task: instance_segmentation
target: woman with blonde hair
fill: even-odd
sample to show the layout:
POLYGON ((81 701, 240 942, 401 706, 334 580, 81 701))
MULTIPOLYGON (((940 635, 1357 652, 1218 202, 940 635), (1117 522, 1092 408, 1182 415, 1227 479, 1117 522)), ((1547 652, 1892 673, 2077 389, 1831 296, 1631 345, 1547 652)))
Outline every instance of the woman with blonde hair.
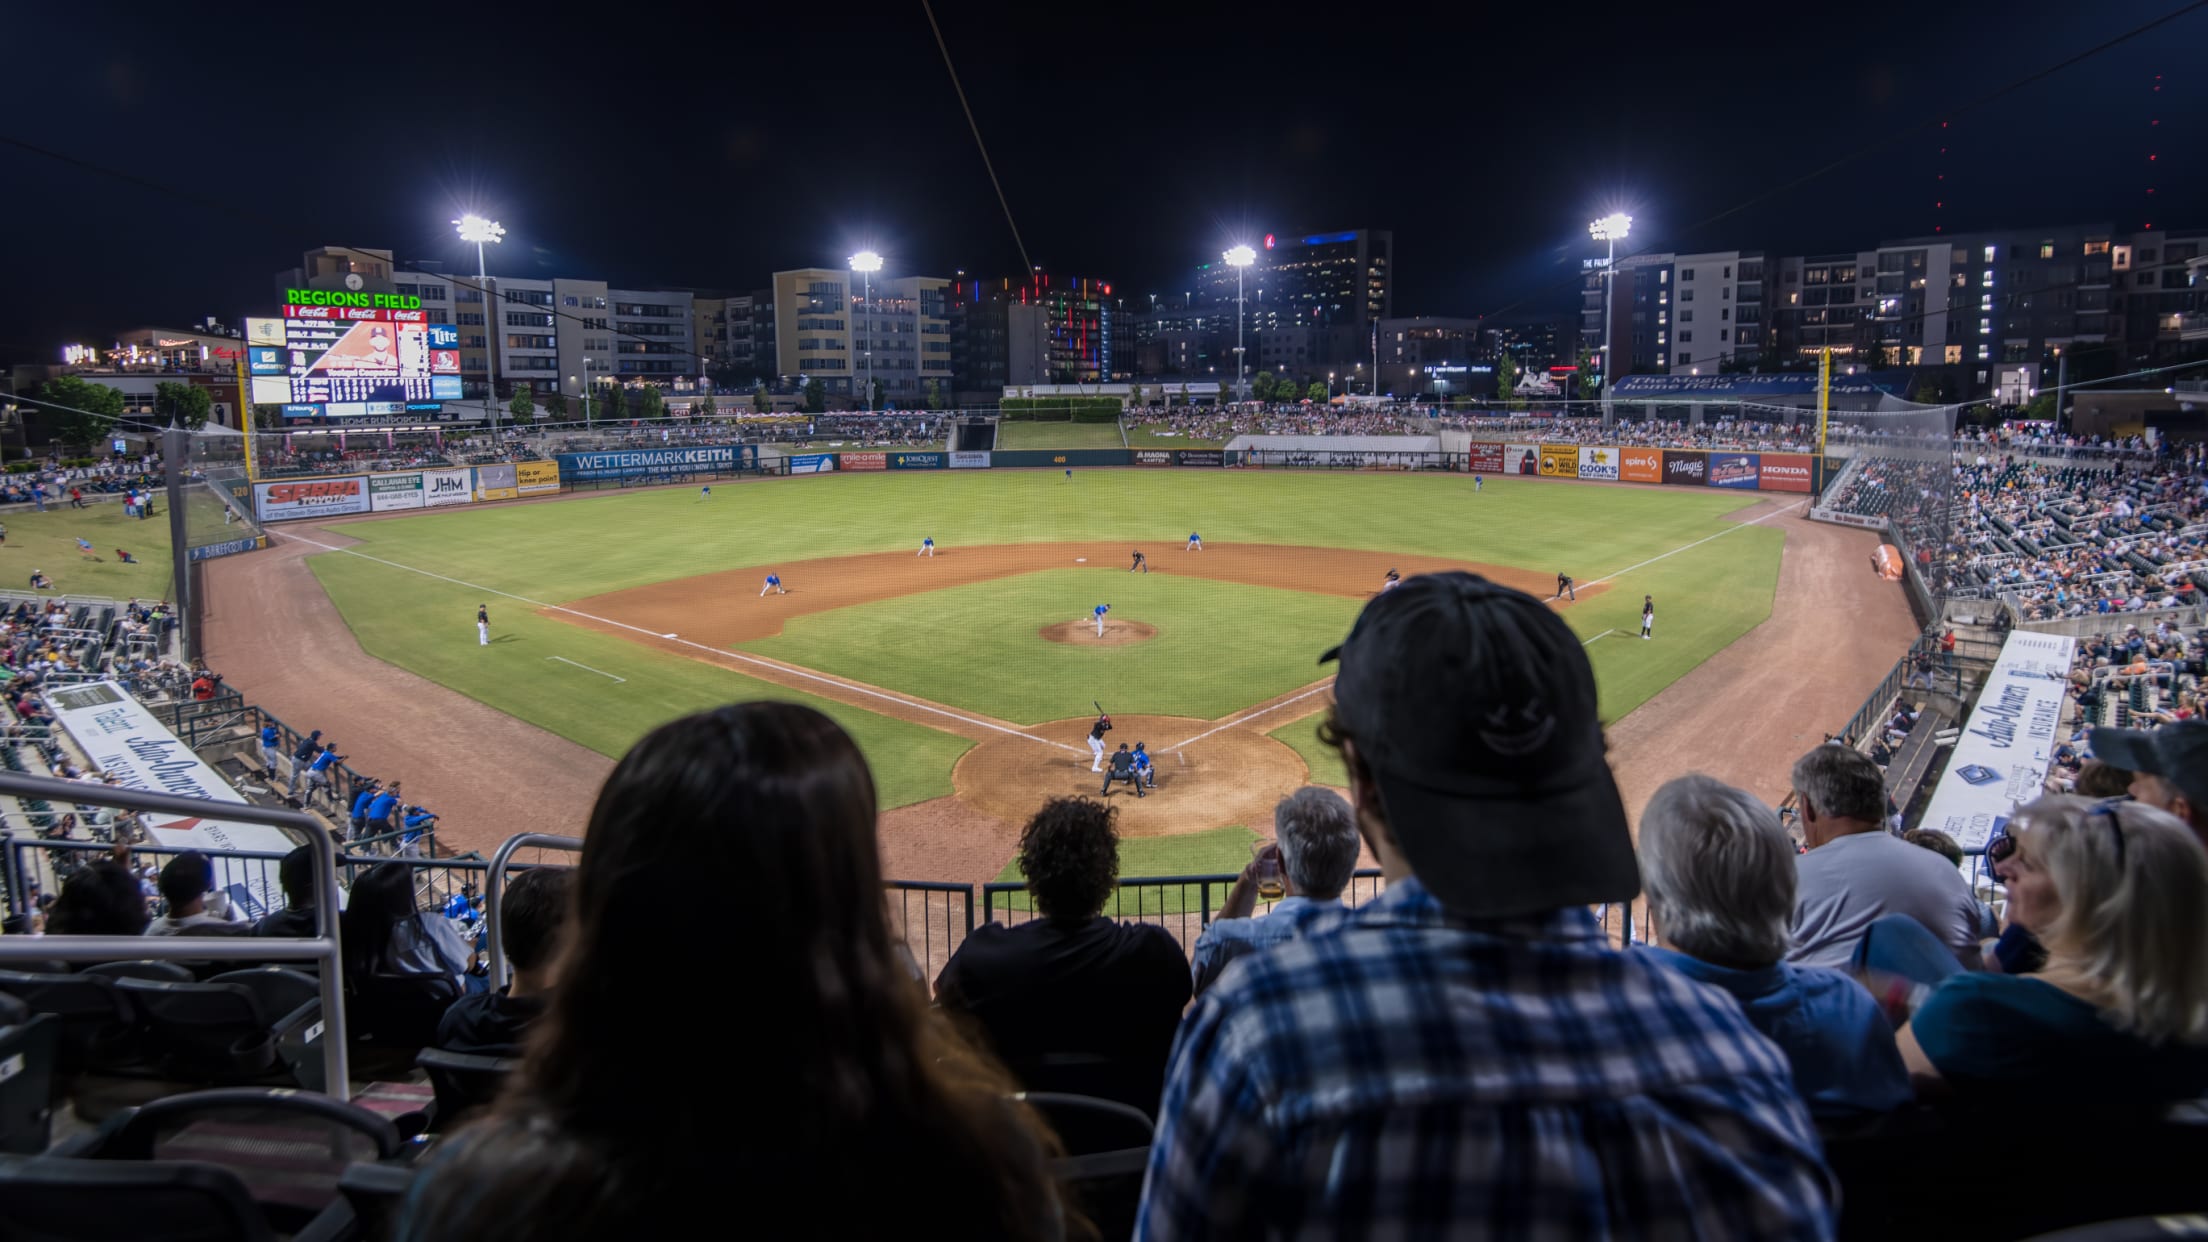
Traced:
POLYGON ((2208 1092, 2208 852, 2182 820, 2140 803, 2051 795, 2027 805, 1987 851, 2007 889, 2009 922, 2031 929, 2046 950, 2046 964, 2032 975, 1969 973, 1950 976, 1932 991, 1897 1037, 1905 1061, 1915 1074, 1942 1080, 1963 1098, 2008 1098, 2027 1085, 2038 1105, 2051 1112, 2154 1114, 2169 1104, 2208 1092))

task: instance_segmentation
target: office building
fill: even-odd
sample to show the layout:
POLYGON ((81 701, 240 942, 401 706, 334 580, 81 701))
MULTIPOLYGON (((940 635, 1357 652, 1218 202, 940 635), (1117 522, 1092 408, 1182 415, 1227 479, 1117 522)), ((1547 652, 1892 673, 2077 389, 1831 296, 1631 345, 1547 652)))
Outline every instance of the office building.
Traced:
POLYGON ((949 289, 951 366, 960 405, 994 403, 1008 386, 1103 383, 1127 369, 1116 353, 1117 330, 1124 315, 1112 298, 1110 282, 1038 272, 1032 279, 972 280, 961 273, 949 289))
MULTIPOLYGON (((1257 260, 1241 274, 1241 286, 1250 328, 1349 328, 1353 337, 1367 336, 1373 321, 1393 315, 1394 271, 1391 232, 1363 229, 1301 235, 1267 235, 1252 244, 1257 260)), ((1196 295, 1207 305, 1232 310, 1237 296, 1237 271, 1216 258, 1198 267, 1196 295)))
MULTIPOLYGON (((1876 335, 1872 318, 1878 299, 1877 252, 1866 251, 1823 255, 1788 256, 1779 260, 1769 311, 1772 346, 1765 361, 1775 369, 1814 367, 1827 348, 1841 365, 1895 362, 1873 351, 1876 335)), ((1915 303, 1921 310, 1923 293, 1920 285, 1915 303)))
POLYGON ((931 400, 948 403, 953 379, 948 301, 951 282, 943 278, 876 274, 866 280, 845 269, 805 268, 774 273, 772 289, 776 374, 787 382, 821 380, 827 393, 845 407, 867 405, 866 381, 879 382, 882 406, 921 408, 931 400))
POLYGON ((1481 319, 1483 337, 1477 360, 1493 363, 1508 354, 1521 372, 1547 372, 1551 367, 1575 366, 1581 346, 1580 322, 1577 316, 1528 314, 1481 319))
MULTIPOLYGON (((1429 395, 1443 399, 1456 398, 1492 391, 1493 362, 1483 357, 1483 329, 1479 318, 1417 317, 1381 319, 1378 323, 1379 393, 1409 397, 1429 395)), ((1363 370, 1352 364, 1351 375, 1363 375, 1363 370)))

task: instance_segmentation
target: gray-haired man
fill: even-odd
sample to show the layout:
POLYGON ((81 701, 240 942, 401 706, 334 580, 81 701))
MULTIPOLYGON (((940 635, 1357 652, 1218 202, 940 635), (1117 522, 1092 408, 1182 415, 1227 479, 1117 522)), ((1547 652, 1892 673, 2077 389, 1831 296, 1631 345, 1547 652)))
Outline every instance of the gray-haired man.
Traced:
POLYGON ((1905 842, 1887 830, 1885 778, 1869 757, 1847 746, 1826 744, 1813 749, 1796 762, 1792 775, 1808 852, 1797 857, 1798 892, 1791 927, 1793 946, 1786 959, 1790 964, 1846 969, 1871 923, 1885 914, 1906 914, 1921 924, 1968 965, 1976 961, 1980 921, 1975 897, 1960 873, 1936 854, 1905 842))
POLYGON ((1228 963, 1243 955, 1292 938, 1343 909, 1340 897, 1354 871, 1361 848, 1353 814, 1347 802, 1331 790, 1308 785, 1280 801, 1275 808, 1276 841, 1243 869, 1218 916, 1205 929, 1194 946, 1192 972, 1194 990, 1200 993, 1216 981, 1228 963), (1252 916, 1259 895, 1256 870, 1272 861, 1265 853, 1276 852, 1286 894, 1263 919, 1252 916))

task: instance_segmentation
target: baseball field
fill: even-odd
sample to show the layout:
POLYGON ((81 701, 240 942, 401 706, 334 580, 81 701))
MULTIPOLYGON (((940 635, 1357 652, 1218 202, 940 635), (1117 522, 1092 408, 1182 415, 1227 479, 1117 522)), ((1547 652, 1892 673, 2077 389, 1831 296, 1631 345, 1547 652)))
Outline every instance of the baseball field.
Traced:
MULTIPOLYGON (((1142 800, 1115 786, 1129 847, 1126 874, 1237 867, 1279 795, 1304 782, 1341 783, 1339 763, 1316 739, 1329 670, 1316 664, 1394 567, 1406 574, 1467 568, 1549 596, 1560 571, 1579 581, 1578 598, 1554 604, 1589 649, 1607 721, 1618 721, 1770 616, 1786 535, 1760 520, 1780 507, 1757 493, 1576 484, 1466 475, 1094 470, 894 473, 766 480, 699 490, 673 487, 403 516, 278 526, 279 549, 214 563, 217 640, 247 602, 223 582, 277 578, 286 556, 303 563, 365 656, 522 723, 513 741, 483 735, 479 769, 515 769, 502 755, 539 729, 575 745, 559 776, 618 755, 654 725, 722 702, 763 697, 806 701, 841 721, 869 756, 882 798, 912 854, 988 879, 1011 857, 1006 834, 1046 795, 1099 792, 1084 737, 1099 704, 1115 718, 1111 743, 1144 741, 1159 762, 1158 787, 1142 800), (1657 600, 1657 639, 1638 640, 1642 596, 1657 600), (476 607, 490 610, 492 643, 477 644, 476 607), (1149 573, 1129 572, 1132 549, 1148 554, 1149 573), (1111 605, 1101 640, 1092 619, 1097 604, 1111 605), (787 591, 760 593, 769 572, 787 591)), ((525 793, 509 817, 447 817, 455 844, 485 848, 520 827, 575 828, 588 803, 549 826, 525 793)), ((250 694, 267 646, 217 642, 213 651, 250 694)), ((335 653, 345 639, 327 634, 312 645, 335 653)), ((274 590, 249 588, 264 610, 274 590)), ((417 773, 408 787, 436 796, 417 773)))

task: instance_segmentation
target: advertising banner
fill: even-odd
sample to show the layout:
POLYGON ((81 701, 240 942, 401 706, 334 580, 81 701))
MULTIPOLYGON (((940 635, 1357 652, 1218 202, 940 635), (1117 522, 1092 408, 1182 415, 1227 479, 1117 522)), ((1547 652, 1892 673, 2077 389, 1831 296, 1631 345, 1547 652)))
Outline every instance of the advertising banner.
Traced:
POLYGON ((1182 467, 1220 468, 1225 466, 1225 456, 1222 450, 1174 450, 1175 465, 1182 467))
POLYGON ((1539 475, 1547 477, 1576 478, 1579 472, 1579 448, 1574 445, 1544 445, 1539 448, 1539 475))
POLYGON ((1469 469, 1474 472, 1491 473, 1502 473, 1505 469, 1505 445, 1498 442, 1475 441, 1469 444, 1469 469))
POLYGON ((1664 481, 1663 450, 1648 448, 1626 448, 1619 451, 1620 463, 1620 479, 1624 481, 1651 483, 1660 483, 1664 481))
POLYGON ((949 466, 953 469, 966 469, 989 468, 991 464, 991 453, 987 451, 954 451, 949 453, 949 466))
POLYGON ((420 474, 425 507, 438 507, 467 504, 473 501, 472 475, 468 468, 428 470, 420 474))
POLYGON ((1711 453, 1708 458, 1708 485, 1712 487, 1743 489, 1756 489, 1760 482, 1759 454, 1711 453))
POLYGON ((1881 516, 1875 516, 1836 511, 1823 508, 1811 509, 1809 515, 1812 519, 1830 523, 1847 525, 1864 529, 1881 530, 1887 526, 1887 519, 1881 516))
POLYGON ((476 499, 482 501, 506 500, 516 498, 518 494, 515 465, 510 463, 475 467, 474 472, 474 486, 476 499))
POLYGON ((421 474, 408 474, 371 476, 367 480, 372 511, 378 512, 421 509, 424 505, 421 474))
POLYGON ((1620 477, 1619 449, 1612 447, 1581 447, 1578 452, 1577 472, 1579 479, 1597 481, 1618 481, 1620 477))
POLYGON ((189 560, 193 562, 203 561, 259 549, 266 546, 266 536, 250 536, 225 542, 189 548, 189 560))
POLYGON ((1134 465, 1142 467, 1170 467, 1173 463, 1173 455, 1171 450, 1133 450, 1134 465))
POLYGON ((1781 454, 1765 453, 1760 455, 1759 474, 1760 490, 1805 493, 1811 492, 1813 456, 1804 454, 1781 454))
POLYGON ((1700 486, 1705 484, 1708 474, 1707 458, 1703 452, 1692 450, 1663 450, 1663 482, 1667 484, 1700 486))
POLYGON ((1948 833, 1967 851, 1980 850, 2020 804, 2040 796, 2054 748, 2075 648, 2075 638, 2018 630, 2009 634, 1926 808, 1921 827, 1948 833))
POLYGON ((1070 449, 1066 450, 997 450, 992 453, 992 467, 1124 467, 1131 463, 1132 453, 1125 449, 1070 449))
POLYGON ((887 454, 880 452, 847 452, 838 454, 838 468, 845 471, 882 471, 887 469, 887 454))
POLYGON ((256 510, 263 521, 284 521, 369 512, 368 496, 364 477, 354 477, 255 484, 256 510))
POLYGON ((563 482, 639 479, 664 481, 701 474, 728 473, 757 467, 757 445, 718 445, 688 448, 665 448, 583 453, 564 453, 555 455, 563 482))
POLYGON ((529 461, 516 463, 515 472, 517 491, 524 496, 552 493, 559 491, 560 487, 559 467, 557 461, 529 461))
POLYGON ((889 454, 889 469, 899 470, 922 469, 944 469, 947 464, 947 454, 943 452, 897 452, 889 454))
MULTIPOLYGON (((222 804, 242 805, 247 802, 213 769, 112 680, 52 688, 44 696, 56 719, 84 751, 95 769, 119 778, 123 788, 207 800, 212 817, 222 804)), ((299 844, 277 828, 195 817, 146 814, 140 820, 158 845, 209 852, 246 851, 281 856, 299 844)), ((253 918, 283 907, 275 860, 218 863, 218 874, 238 881, 227 886, 242 912, 253 918)))
POLYGON ((1506 444, 1504 450, 1504 474, 1531 476, 1539 473, 1539 447, 1534 445, 1516 444, 1506 444))
POLYGON ((787 460, 789 474, 813 474, 833 472, 836 468, 836 457, 832 454, 806 454, 789 456, 787 460))

